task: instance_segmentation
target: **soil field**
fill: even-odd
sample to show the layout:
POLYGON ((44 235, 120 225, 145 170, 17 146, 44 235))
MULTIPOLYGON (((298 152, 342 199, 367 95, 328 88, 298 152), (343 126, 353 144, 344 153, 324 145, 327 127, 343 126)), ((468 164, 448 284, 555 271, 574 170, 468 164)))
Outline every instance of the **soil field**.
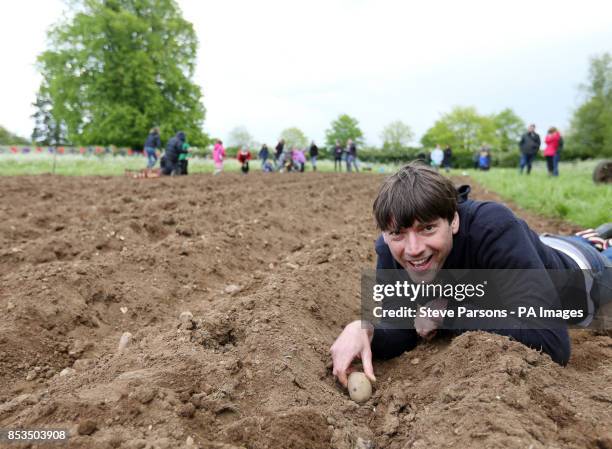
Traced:
MULTIPOLYGON (((362 406, 352 402, 331 376, 329 347, 346 323, 359 317, 360 269, 375 266, 373 243, 377 235, 370 209, 381 178, 373 175, 291 174, 269 176, 254 174, 199 175, 172 179, 80 178, 47 176, 0 178, 0 428, 68 428, 72 436, 62 447, 79 448, 398 448, 612 448, 612 337, 573 330, 573 356, 567 368, 558 367, 546 356, 505 338, 485 333, 468 333, 454 339, 437 339, 393 360, 374 363, 377 379, 373 397, 362 406), (127 331, 132 335, 124 349, 118 350, 120 339, 127 331)), ((516 211, 538 231, 571 232, 574 226, 516 211)), ((491 199, 495 194, 474 188, 474 198, 491 199)), ((35 443, 29 447, 59 447, 35 443)))

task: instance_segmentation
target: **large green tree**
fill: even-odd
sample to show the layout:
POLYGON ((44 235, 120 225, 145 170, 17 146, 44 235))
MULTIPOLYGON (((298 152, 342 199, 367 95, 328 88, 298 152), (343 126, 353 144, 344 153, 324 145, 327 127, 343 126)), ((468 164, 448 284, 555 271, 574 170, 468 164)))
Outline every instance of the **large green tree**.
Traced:
MULTIPOLYGON (((37 98, 49 101, 45 108, 55 125, 64 130, 68 141, 78 144, 115 144, 121 146, 141 146, 149 128, 156 125, 161 126, 162 138, 166 139, 179 130, 185 131, 191 145, 205 145, 207 140, 202 128, 205 111, 200 88, 192 80, 195 67, 197 39, 191 24, 182 18, 181 11, 174 0, 72 0, 70 17, 54 26, 49 33, 49 49, 39 56, 37 63, 43 79, 37 98)), ((39 140, 50 139, 43 128, 33 131, 39 140)))
POLYGON ((499 150, 503 152, 518 151, 518 143, 522 134, 525 132, 525 122, 509 108, 507 108, 491 117, 494 123, 495 129, 496 143, 499 150))
POLYGON ((434 124, 425 134, 420 141, 424 147, 432 148, 437 144, 445 145, 447 144, 454 148, 467 152, 472 152, 485 143, 497 149, 499 143, 496 134, 496 125, 494 119, 488 116, 480 115, 474 107, 454 107, 449 113, 445 114, 438 120, 434 124))
POLYGON ((348 139, 352 139, 357 145, 363 145, 363 133, 359 127, 358 120, 346 114, 342 114, 335 120, 331 122, 330 127, 326 132, 326 142, 329 147, 333 147, 337 139, 341 145, 345 145, 348 139))
POLYGON ((308 139, 306 135, 299 128, 295 127, 291 127, 282 131, 279 138, 285 141, 286 148, 290 149, 295 148, 299 148, 303 149, 307 147, 308 143, 308 139))
POLYGON ((588 83, 580 87, 585 95, 584 101, 573 114, 566 148, 577 156, 586 157, 612 157, 612 55, 605 53, 600 56, 591 59, 588 79, 588 83))
POLYGON ((383 130, 381 137, 383 141, 383 148, 386 149, 398 150, 407 147, 410 142, 414 139, 414 134, 410 126, 399 120, 396 120, 387 125, 383 130))

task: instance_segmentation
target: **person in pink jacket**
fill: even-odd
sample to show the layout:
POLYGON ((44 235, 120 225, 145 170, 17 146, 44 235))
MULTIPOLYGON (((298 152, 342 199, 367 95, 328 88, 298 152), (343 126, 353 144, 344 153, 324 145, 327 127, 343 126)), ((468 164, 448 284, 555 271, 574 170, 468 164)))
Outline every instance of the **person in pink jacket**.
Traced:
POLYGON ((546 147, 543 154, 546 160, 548 172, 549 176, 558 176, 558 162, 559 158, 558 156, 560 143, 561 141, 561 136, 558 130, 554 127, 550 127, 548 131, 547 135, 545 139, 546 147))
POLYGON ((214 175, 218 174, 223 171, 223 162, 226 154, 221 140, 217 140, 214 146, 213 153, 213 157, 215 165, 215 170, 214 175))

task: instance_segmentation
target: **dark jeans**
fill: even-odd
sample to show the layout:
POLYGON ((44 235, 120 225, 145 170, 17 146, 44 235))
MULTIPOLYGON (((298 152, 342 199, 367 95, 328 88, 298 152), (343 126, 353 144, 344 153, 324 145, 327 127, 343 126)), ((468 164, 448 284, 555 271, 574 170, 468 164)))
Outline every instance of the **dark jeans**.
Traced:
POLYGON ((550 175, 554 175, 554 156, 545 156, 547 166, 548 174, 550 175))
POLYGON ((241 169, 242 173, 247 174, 249 170, 249 165, 248 161, 246 161, 242 163, 241 169))
POLYGON ((532 163, 535 156, 536 155, 530 154, 521 153, 520 161, 520 165, 519 170, 521 174, 526 166, 527 170, 527 174, 530 174, 532 167, 532 163))
POLYGON ((560 160, 560 154, 558 150, 553 157, 553 176, 559 176, 558 167, 560 160))
POLYGON ((176 174, 178 170, 178 160, 172 160, 168 158, 164 155, 161 159, 160 163, 161 167, 161 174, 164 175, 168 176, 174 174, 176 174))
POLYGON ((155 148, 151 147, 145 147, 145 150, 148 160, 147 168, 150 169, 154 167, 156 163, 157 159, 155 148))
POLYGON ((340 158, 335 158, 334 161, 334 171, 342 171, 342 159, 340 158))

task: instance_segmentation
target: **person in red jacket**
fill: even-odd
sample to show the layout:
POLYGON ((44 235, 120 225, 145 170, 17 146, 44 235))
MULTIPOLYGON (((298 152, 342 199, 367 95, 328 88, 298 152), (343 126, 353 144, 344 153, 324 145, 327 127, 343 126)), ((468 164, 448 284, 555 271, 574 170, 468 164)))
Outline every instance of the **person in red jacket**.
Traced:
POLYGON ((249 162, 248 162, 252 157, 250 152, 247 148, 243 147, 241 147, 241 148, 237 155, 237 159, 241 164, 241 169, 242 173, 247 174, 249 170, 249 162))
POLYGON ((558 176, 558 167, 556 166, 558 163, 557 152, 558 154, 561 136, 558 130, 554 127, 550 127, 548 131, 547 135, 545 139, 546 147, 544 151, 544 155, 546 160, 548 172, 549 176, 558 176))

